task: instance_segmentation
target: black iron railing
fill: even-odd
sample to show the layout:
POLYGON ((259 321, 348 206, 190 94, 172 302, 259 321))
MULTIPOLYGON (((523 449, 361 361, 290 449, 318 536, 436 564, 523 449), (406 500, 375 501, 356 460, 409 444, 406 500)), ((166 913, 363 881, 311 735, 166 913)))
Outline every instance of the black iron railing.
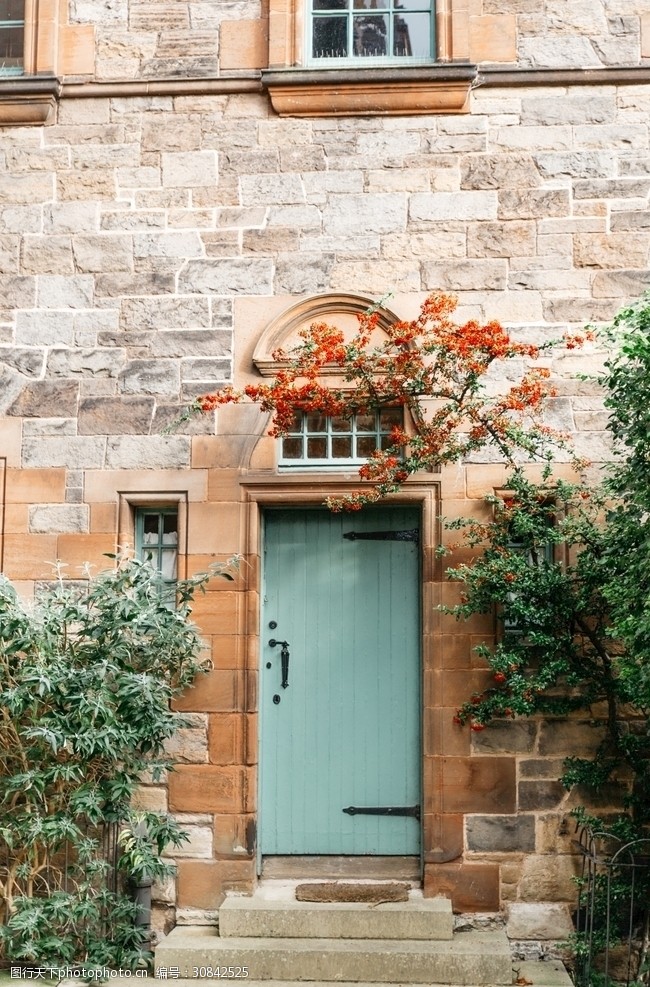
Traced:
POLYGON ((584 828, 579 833, 578 845, 582 856, 582 872, 579 880, 580 890, 576 919, 576 957, 574 978, 578 987, 611 987, 618 984, 633 987, 650 984, 649 950, 650 942, 650 837, 627 842, 608 834, 584 828))

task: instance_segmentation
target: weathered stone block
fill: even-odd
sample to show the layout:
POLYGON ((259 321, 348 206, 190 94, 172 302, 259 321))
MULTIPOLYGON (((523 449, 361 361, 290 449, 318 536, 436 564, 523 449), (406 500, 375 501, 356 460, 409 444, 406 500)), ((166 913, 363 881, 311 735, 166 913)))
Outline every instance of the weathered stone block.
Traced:
POLYGON ((514 902, 507 906, 507 914, 506 933, 510 939, 519 940, 565 940, 575 931, 568 906, 562 904, 514 902))
POLYGON ((220 360, 191 358, 181 361, 181 378, 185 381, 202 381, 211 379, 218 380, 227 379, 231 372, 231 364, 229 360, 220 360))
POLYGON ((18 417, 65 416, 76 416, 79 386, 76 382, 44 381, 31 382, 23 387, 17 397, 9 406, 5 412, 9 415, 18 417))
POLYGON ((603 723, 591 721, 561 720, 554 720, 540 724, 539 752, 541 755, 586 756, 595 752, 605 737, 606 729, 603 723))
POLYGON ((588 37, 569 37, 554 37, 521 38, 519 44, 519 58, 521 67, 542 68, 587 68, 597 66, 601 64, 588 37))
POLYGON ((130 360, 120 374, 120 391, 125 394, 139 395, 143 394, 173 397, 178 395, 180 388, 180 370, 178 362, 173 360, 130 360))
POLYGON ((486 222, 471 225, 468 230, 467 239, 467 254, 471 257, 499 257, 510 258, 514 256, 524 257, 534 255, 536 244, 536 230, 534 222, 516 221, 494 223, 486 222))
POLYGON ((105 439, 99 437, 65 436, 63 437, 25 437, 23 444, 23 466, 28 467, 66 467, 74 469, 98 469, 104 465, 105 439))
POLYGON ((113 436, 108 439, 106 454, 106 468, 111 469, 163 469, 184 468, 189 466, 190 458, 189 438, 185 436, 159 435, 147 436, 113 436))
POLYGON ((102 397, 82 399, 79 406, 78 434, 145 434, 150 431, 155 405, 154 398, 124 396, 119 398, 102 397))
POLYGON ((559 806, 567 794, 565 789, 559 781, 546 781, 536 780, 534 781, 520 781, 518 787, 518 806, 521 811, 547 810, 559 806))
MULTIPOLYGON (((40 275, 38 279, 38 304, 47 309, 69 309, 92 308, 94 301, 94 278, 89 275, 79 275, 71 277, 67 277, 60 275, 40 275)), ((29 307, 25 305, 20 307, 29 307)))
POLYGON ((334 256, 320 253, 312 254, 302 253, 297 265, 295 253, 278 257, 276 263, 276 270, 274 282, 276 293, 281 294, 315 294, 327 291, 330 286, 331 271, 334 261, 334 256))
POLYGON ((424 897, 442 896, 451 898, 453 910, 457 912, 491 912, 498 911, 500 907, 499 878, 499 866, 492 864, 477 864, 448 863, 444 864, 425 864, 424 881, 424 897))
POLYGON ((218 180, 217 157, 216 151, 184 151, 176 152, 162 151, 162 174, 164 187, 172 188, 180 188, 185 189, 206 186, 215 186, 218 180))
POLYGON ((534 159, 530 154, 487 154, 464 157, 461 162, 461 189, 496 189, 511 188, 520 189, 540 186, 541 180, 534 159))
POLYGON ((521 121, 523 125, 540 125, 544 126, 562 124, 608 124, 616 115, 617 108, 614 95, 593 96, 579 94, 565 96, 559 99, 550 99, 546 97, 523 97, 522 102, 521 121))
POLYGON ((478 852, 535 852, 535 820, 533 816, 469 816, 466 823, 467 843, 467 850, 478 852))
POLYGON ((441 759, 442 803, 446 812, 490 813, 511 813, 515 811, 515 758, 505 757, 478 758, 446 757, 441 759))
POLYGON ((200 729, 185 727, 179 727, 171 738, 165 741, 165 753, 177 763, 208 763, 208 746, 207 731, 204 727, 200 729))
POLYGON ((178 291, 190 294, 245 295, 272 295, 273 265, 271 259, 254 257, 211 260, 189 260, 180 271, 178 291))
POLYGON ((21 261, 21 268, 23 273, 32 274, 56 274, 67 273, 72 274, 74 270, 71 239, 70 235, 47 235, 45 236, 27 236, 22 240, 21 261))
POLYGON ((507 753, 518 754, 532 752, 534 748, 537 729, 537 725, 532 721, 526 720, 496 720, 491 723, 488 729, 474 735, 472 739, 473 750, 478 753, 507 753))
POLYGON ((267 175, 261 174, 249 176, 245 175, 240 178, 241 190, 241 202, 244 207, 256 206, 260 205, 265 206, 284 204, 305 203, 305 192, 299 175, 267 175))
POLYGON ((47 203, 43 208, 43 232, 47 234, 54 233, 72 233, 91 232, 99 230, 99 203, 87 202, 80 203, 76 202, 47 203))
POLYGON ((323 232, 332 235, 362 235, 370 233, 387 233, 405 229, 407 216, 407 205, 406 198, 403 194, 382 193, 378 194, 331 196, 327 204, 323 209, 323 232))
POLYGON ((568 189, 541 189, 505 190, 499 192, 499 205, 498 214, 500 219, 532 219, 547 218, 553 216, 568 216, 570 212, 570 198, 568 189))
POLYGON ((47 374, 51 377, 67 377, 71 378, 84 376, 103 377, 116 377, 124 365, 126 359, 124 351, 119 349, 60 349, 52 348, 49 353, 47 364, 47 374))
POLYGON ((0 274, 0 309, 14 309, 18 308, 33 309, 36 303, 36 277, 5 274, 0 274))
POLYGON ((46 504, 42 505, 29 506, 29 529, 31 533, 87 532, 89 528, 89 509, 87 505, 57 504, 46 504))
POLYGON ((579 874, 580 863, 578 859, 569 855, 530 855, 525 856, 523 863, 523 871, 519 885, 519 894, 522 902, 567 902, 573 905, 576 896, 575 877, 579 874))
POLYGON ((203 248, 201 239, 197 233, 192 231, 181 232, 135 234, 134 239, 134 256, 139 257, 203 257, 203 248))
POLYGON ((621 269, 621 267, 642 269, 647 266, 650 247, 650 234, 638 232, 632 237, 627 233, 593 234, 578 234, 574 239, 574 254, 575 264, 579 267, 587 267, 621 269))
POLYGON ((414 222, 431 222, 451 220, 497 220, 497 193, 493 191, 463 191, 459 193, 417 193, 411 196, 409 207, 409 221, 414 222))
POLYGON ((94 234, 96 235, 79 235, 74 237, 73 242, 74 263, 77 270, 86 273, 102 273, 114 271, 131 271, 133 267, 133 243, 131 237, 119 234, 109 235, 94 234))
POLYGON ((424 287, 433 289, 466 290, 502 290, 506 287, 507 273, 507 264, 505 260, 468 260, 450 261, 445 264, 422 264, 422 278, 424 287))
POLYGON ((0 346, 0 363, 17 371, 26 377, 37 377, 41 376, 44 366, 44 362, 45 354, 44 350, 31 349, 8 346, 0 346))
POLYGON ((251 893, 255 874, 254 861, 246 860, 180 861, 178 868, 178 906, 189 904, 196 908, 218 908, 222 902, 227 891, 237 891, 241 893, 251 893))

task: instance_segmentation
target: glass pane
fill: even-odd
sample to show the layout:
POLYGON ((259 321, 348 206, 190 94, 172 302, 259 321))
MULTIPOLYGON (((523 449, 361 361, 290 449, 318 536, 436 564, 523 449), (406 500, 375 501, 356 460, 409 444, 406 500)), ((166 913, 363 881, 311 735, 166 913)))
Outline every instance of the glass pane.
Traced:
POLYGON ((401 426, 403 422, 403 412, 401 408, 391 408, 381 410, 380 415, 380 429, 383 431, 390 431, 394 425, 401 426))
POLYGON ((332 442, 332 458, 352 458, 352 437, 333 437, 332 442))
POLYGON ((156 544, 158 543, 159 524, 159 514, 145 514, 143 517, 143 544, 147 545, 156 544))
POLYGON ((348 0, 313 0, 312 10, 317 11, 323 11, 348 10, 348 0))
POLYGON ((178 543, 177 518, 177 514, 165 514, 163 517, 163 535, 162 540, 164 545, 175 545, 178 543))
POLYGON ((387 9, 390 5, 389 0, 353 0, 353 6, 355 10, 374 10, 387 9))
POLYGON ((324 459, 327 455, 327 440, 324 438, 308 438, 307 443, 307 459, 324 459))
POLYGON ((426 13, 414 13, 405 15, 394 15, 394 22, 393 55, 404 57, 411 56, 419 58, 429 58, 431 53, 430 30, 430 15, 426 13))
POLYGON ((282 441, 282 455, 284 459, 301 459, 303 455, 303 443, 302 438, 289 438, 285 437, 282 441))
POLYGON ((356 416, 356 421, 357 431, 364 432, 375 432, 376 428, 376 417, 374 413, 368 414, 360 414, 356 416))
POLYGON ((381 435, 381 444, 380 446, 382 450, 386 450, 387 448, 391 447, 392 443, 389 435, 381 435))
POLYGON ((298 411, 294 417, 287 432, 294 433, 302 433, 304 418, 304 414, 298 411))
POLYGON ((156 568, 157 558, 157 552, 147 550, 142 553, 142 561, 147 565, 154 569, 156 568))
POLYGON ((357 437, 357 456, 361 458, 366 458, 372 455, 376 448, 377 444, 375 436, 357 437))
POLYGON ((24 0, 0 0, 0 21, 24 21, 24 0))
POLYGON ((348 20, 346 15, 332 16, 313 18, 313 26, 312 58, 342 58, 348 56, 347 29, 348 20))
POLYGON ((165 580, 175 580, 177 577, 177 551, 166 549, 161 552, 161 574, 165 580))
POLYGON ((0 74, 7 69, 22 65, 23 51, 23 40, 24 32, 23 27, 16 27, 14 28, 0 28, 0 74))
POLYGON ((354 55, 364 57, 373 57, 386 55, 388 51, 388 17, 383 15, 375 16, 357 16, 353 17, 354 55))
POLYGON ((327 433, 327 416, 316 414, 309 414, 307 417, 307 429, 308 433, 327 433))
POLYGON ((352 422, 351 418, 333 417, 331 421, 332 432, 352 432, 352 422))

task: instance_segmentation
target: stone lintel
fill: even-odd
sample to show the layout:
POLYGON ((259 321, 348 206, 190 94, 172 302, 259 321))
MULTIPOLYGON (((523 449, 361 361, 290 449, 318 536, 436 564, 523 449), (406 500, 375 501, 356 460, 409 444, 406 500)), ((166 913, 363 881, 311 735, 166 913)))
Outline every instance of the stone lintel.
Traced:
POLYGON ((322 70, 282 69, 262 72, 262 85, 268 90, 274 110, 281 116, 394 115, 461 113, 469 111, 469 94, 476 77, 476 67, 469 64, 450 66, 322 70))

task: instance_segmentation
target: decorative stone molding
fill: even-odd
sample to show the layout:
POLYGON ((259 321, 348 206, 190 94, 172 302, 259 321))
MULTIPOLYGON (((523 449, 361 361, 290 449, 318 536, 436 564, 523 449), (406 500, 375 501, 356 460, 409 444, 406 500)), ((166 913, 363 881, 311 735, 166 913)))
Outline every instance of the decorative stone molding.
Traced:
MULTIPOLYGON (((374 307, 379 315, 379 329, 389 326, 398 318, 387 309, 381 306, 376 307, 376 302, 371 298, 353 294, 339 293, 312 297, 292 305, 269 323, 260 338, 253 354, 253 363, 263 377, 273 377, 286 363, 273 359, 272 353, 281 348, 288 348, 294 342, 300 329, 321 321, 334 322, 343 330, 348 323, 354 329, 356 325, 357 317, 374 307)), ((340 374, 340 368, 332 368, 331 373, 340 374)))
POLYGON ((468 64, 458 65, 407 66, 401 67, 309 70, 301 69, 283 69, 262 71, 262 84, 268 90, 274 110, 281 116, 396 115, 458 113, 468 112, 470 90, 477 76, 476 66, 468 64))
POLYGON ((46 77, 31 77, 9 78, 0 81, 0 126, 31 125, 42 125, 53 121, 55 108, 61 89, 59 80, 52 76, 46 77))

